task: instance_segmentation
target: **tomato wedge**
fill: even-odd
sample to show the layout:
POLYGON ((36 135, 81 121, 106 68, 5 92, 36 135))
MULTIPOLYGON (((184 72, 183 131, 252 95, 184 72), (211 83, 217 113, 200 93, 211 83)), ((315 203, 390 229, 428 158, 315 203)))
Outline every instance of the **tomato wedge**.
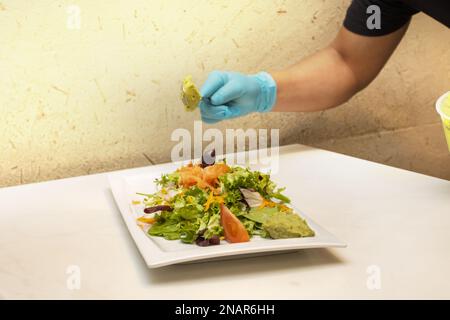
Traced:
POLYGON ((243 224, 241 222, 223 203, 220 206, 221 219, 221 223, 224 230, 225 239, 231 243, 248 242, 250 239, 249 235, 243 224))

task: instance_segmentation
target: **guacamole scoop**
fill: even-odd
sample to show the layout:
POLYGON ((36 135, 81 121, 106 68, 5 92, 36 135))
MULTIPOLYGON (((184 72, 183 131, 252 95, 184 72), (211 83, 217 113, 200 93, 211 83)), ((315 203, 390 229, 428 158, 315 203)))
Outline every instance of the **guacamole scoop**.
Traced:
POLYGON ((278 213, 267 219, 263 225, 263 228, 267 231, 271 238, 276 239, 288 238, 303 237, 311 237, 315 235, 314 231, 310 228, 304 219, 300 218, 297 214, 289 213, 278 213))
POLYGON ((311 237, 315 235, 315 232, 308 226, 307 222, 298 215, 292 212, 281 212, 276 208, 267 208, 252 208, 249 213, 245 215, 246 218, 255 222, 262 224, 262 228, 266 231, 269 237, 275 239, 306 237, 311 237))

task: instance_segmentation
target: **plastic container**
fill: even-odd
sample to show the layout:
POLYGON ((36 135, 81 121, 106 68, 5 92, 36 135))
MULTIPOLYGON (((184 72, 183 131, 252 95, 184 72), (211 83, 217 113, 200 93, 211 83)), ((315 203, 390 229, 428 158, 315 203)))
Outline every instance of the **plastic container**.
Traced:
POLYGON ((450 153, 450 91, 449 91, 443 95, 437 100, 436 105, 436 109, 439 114, 441 117, 444 129, 444 131, 448 147, 450 153), (448 104, 448 107, 443 108, 445 104, 448 104))

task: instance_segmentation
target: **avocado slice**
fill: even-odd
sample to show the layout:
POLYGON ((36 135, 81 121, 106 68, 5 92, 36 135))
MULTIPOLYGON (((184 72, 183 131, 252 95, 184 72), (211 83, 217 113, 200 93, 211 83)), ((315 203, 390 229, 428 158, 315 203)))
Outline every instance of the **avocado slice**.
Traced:
POLYGON ((188 74, 183 81, 181 95, 181 99, 185 107, 186 111, 194 111, 197 107, 199 103, 202 98, 199 91, 195 85, 192 80, 192 76, 188 74))

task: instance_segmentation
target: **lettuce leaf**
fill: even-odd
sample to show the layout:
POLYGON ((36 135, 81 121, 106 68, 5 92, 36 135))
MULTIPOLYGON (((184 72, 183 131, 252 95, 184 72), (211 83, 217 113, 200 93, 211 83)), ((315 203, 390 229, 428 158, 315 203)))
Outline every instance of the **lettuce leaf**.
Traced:
MULTIPOLYGON (((148 234, 152 236, 159 236, 169 240, 179 239, 184 243, 194 243, 200 237, 208 240, 215 236, 219 237, 223 235, 223 229, 221 225, 220 210, 218 202, 211 203, 206 211, 205 205, 211 193, 210 189, 202 189, 196 186, 185 188, 178 185, 180 177, 178 172, 162 175, 160 179, 154 181, 162 188, 153 195, 146 195, 145 203, 148 208, 160 205, 169 206, 173 211, 162 211, 155 214, 156 222, 148 229, 148 234)), ((276 184, 269 179, 271 175, 241 167, 232 167, 229 172, 219 177, 219 188, 214 192, 218 192, 231 212, 241 220, 249 235, 258 235, 262 237, 276 237, 275 233, 279 230, 278 225, 274 226, 270 222, 266 228, 267 221, 274 222, 273 217, 278 214, 286 214, 285 210, 279 211, 280 206, 259 208, 265 204, 265 200, 277 200, 277 204, 290 203, 290 199, 283 195, 284 188, 277 188, 276 184), (246 201, 245 192, 250 204, 246 201)), ((290 228, 289 232, 293 234, 290 228)))
POLYGON ((253 208, 248 212, 250 213, 245 214, 244 217, 250 220, 261 224, 265 223, 268 219, 272 217, 280 211, 275 207, 265 207, 263 208, 253 208))
POLYGON ((223 228, 221 224, 220 212, 216 212, 210 215, 208 223, 206 229, 203 234, 204 239, 209 239, 213 236, 216 235, 220 237, 223 233, 223 228))
POLYGON ((179 173, 175 171, 175 172, 168 174, 163 174, 160 179, 155 179, 154 183, 162 187, 166 187, 174 185, 177 185, 179 180, 179 173))
MULTIPOLYGON (((276 190, 276 184, 270 180, 270 175, 257 171, 252 171, 247 168, 237 167, 233 167, 231 171, 219 178, 222 190, 229 193, 238 189, 242 188, 257 192, 266 199, 276 198, 284 202, 289 203, 289 199, 281 193, 284 189, 280 188, 276 190)), ((242 194, 240 194, 240 201, 242 198, 242 194)))

